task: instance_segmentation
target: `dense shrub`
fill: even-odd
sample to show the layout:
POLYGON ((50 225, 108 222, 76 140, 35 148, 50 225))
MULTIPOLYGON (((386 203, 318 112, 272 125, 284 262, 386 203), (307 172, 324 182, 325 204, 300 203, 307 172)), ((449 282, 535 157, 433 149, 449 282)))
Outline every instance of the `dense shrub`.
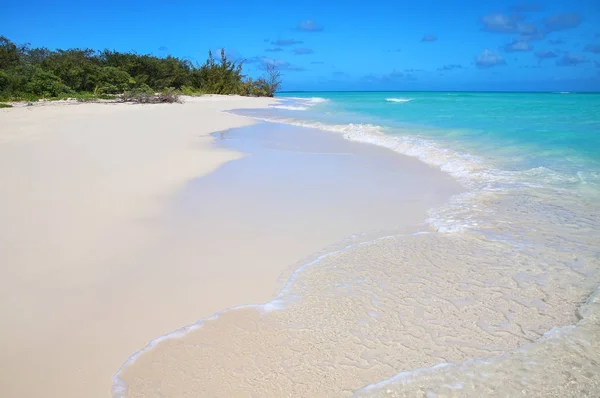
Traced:
POLYGON ((199 76, 200 84, 200 88, 209 93, 224 94, 240 93, 241 88, 243 84, 242 63, 236 63, 228 59, 224 50, 221 50, 220 62, 215 61, 211 51, 209 51, 206 63, 200 67, 199 76))
POLYGON ((10 89, 10 78, 8 74, 8 73, 3 70, 0 70, 0 93, 2 93, 10 89))
POLYGON ((100 68, 96 76, 94 76, 95 92, 99 93, 112 94, 122 93, 135 87, 136 83, 134 79, 126 72, 118 68, 110 66, 100 68))
MULTIPOLYGON (((230 60, 222 49, 218 60, 209 52, 207 61, 203 65, 195 66, 189 61, 170 56, 166 57, 159 57, 134 53, 124 53, 108 50, 98 51, 86 49, 50 50, 46 48, 31 48, 27 45, 19 46, 0 35, 0 99, 33 99, 41 97, 58 97, 70 94, 79 96, 117 94, 127 93, 134 96, 143 92, 167 92, 169 88, 173 88, 187 95, 197 95, 201 93, 228 94, 236 94, 258 96, 273 96, 280 84, 280 74, 274 66, 266 66, 265 77, 254 80, 245 76, 242 70, 242 63, 230 60)), ((165 101, 170 100, 170 96, 166 96, 165 101)))
POLYGON ((208 93, 201 89, 192 87, 193 86, 182 86, 180 90, 180 91, 182 95, 195 96, 205 94, 208 93))
POLYGON ((25 87, 27 93, 31 93, 43 97, 54 97, 72 92, 72 90, 61 81, 61 79, 49 71, 45 71, 37 67, 31 78, 25 87))
POLYGON ((18 47, 4 36, 0 36, 0 69, 3 70, 19 66, 20 62, 20 56, 23 52, 23 48, 18 47))

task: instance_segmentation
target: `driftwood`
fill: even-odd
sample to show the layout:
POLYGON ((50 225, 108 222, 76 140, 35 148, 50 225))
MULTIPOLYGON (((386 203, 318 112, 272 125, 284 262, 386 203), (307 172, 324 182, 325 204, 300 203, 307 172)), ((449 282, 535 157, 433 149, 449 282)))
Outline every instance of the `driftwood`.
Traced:
POLYGON ((127 92, 120 96, 119 99, 120 102, 129 102, 145 104, 172 103, 178 103, 182 102, 180 98, 179 93, 173 90, 169 90, 159 93, 153 93, 142 91, 135 91, 127 92))

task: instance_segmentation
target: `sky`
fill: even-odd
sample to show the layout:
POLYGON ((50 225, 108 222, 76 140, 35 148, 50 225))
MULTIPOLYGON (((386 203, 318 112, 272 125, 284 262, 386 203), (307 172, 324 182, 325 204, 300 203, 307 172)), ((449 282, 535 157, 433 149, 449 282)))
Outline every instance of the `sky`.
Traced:
POLYGON ((259 76, 265 64, 276 64, 283 73, 283 90, 457 90, 522 91, 600 91, 600 0, 575 0, 520 2, 485 0, 379 0, 359 1, 351 0, 289 1, 209 0, 83 1, 18 1, 0 0, 0 34, 19 44, 28 43, 35 47, 112 49, 165 56, 172 55, 203 63, 209 50, 224 49, 231 58, 244 61, 244 71, 251 76, 259 76))

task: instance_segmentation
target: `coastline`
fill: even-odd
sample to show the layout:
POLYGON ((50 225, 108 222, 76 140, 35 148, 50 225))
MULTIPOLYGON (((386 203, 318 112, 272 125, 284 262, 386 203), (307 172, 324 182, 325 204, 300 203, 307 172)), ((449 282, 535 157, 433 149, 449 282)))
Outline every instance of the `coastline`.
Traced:
MULTIPOLYGON (((590 203, 560 188, 555 188, 566 195, 556 202, 554 187, 528 184, 521 174, 485 169, 479 163, 472 171, 459 162, 448 170, 448 152, 436 150, 432 158, 418 151, 374 129, 361 133, 362 125, 336 126, 313 124, 319 131, 300 121, 297 127, 266 123, 214 133, 216 149, 241 156, 179 190, 163 213, 152 220, 157 245, 146 245, 131 262, 138 265, 120 285, 125 288, 139 281, 141 265, 167 263, 158 256, 167 248, 168 271, 179 275, 178 293, 183 296, 178 310, 194 315, 192 321, 180 323, 165 333, 152 335, 149 346, 131 357, 117 373, 112 396, 125 397, 205 393, 230 395, 250 390, 268 393, 321 395, 327 393, 404 396, 415 391, 415 384, 436 383, 428 391, 455 396, 481 385, 484 394, 499 388, 499 379, 515 391, 543 386, 545 374, 554 374, 559 385, 549 385, 550 390, 570 386, 563 370, 569 364, 558 361, 543 371, 528 364, 543 360, 548 343, 554 358, 578 361, 581 371, 572 374, 584 388, 596 392, 600 387, 586 369, 597 353, 592 348, 571 358, 570 351, 598 335, 596 308, 591 303, 588 311, 579 304, 596 296, 598 274, 595 268, 593 238, 573 225, 594 225, 594 218, 564 222, 568 210, 576 218, 590 203), (314 238, 312 245, 302 247, 279 241, 275 251, 258 247, 254 253, 243 251, 256 244, 230 232, 261 235, 261 221, 265 225, 298 225, 282 216, 294 210, 303 215, 302 222, 323 221, 331 214, 302 206, 313 201, 377 224, 377 212, 362 214, 363 208, 335 208, 356 197, 387 215, 409 208, 407 223, 373 225, 345 225, 336 232, 330 226, 343 224, 343 217, 326 221, 330 238, 292 235, 302 242, 314 238), (335 179, 337 188, 354 184, 378 198, 390 197, 389 185, 412 186, 431 171, 435 177, 415 189, 437 186, 443 169, 470 189, 466 192, 447 190, 426 194, 421 198, 438 198, 416 212, 410 200, 395 207, 373 203, 361 192, 332 192, 340 197, 326 204, 321 189, 335 179), (392 157, 398 164, 384 164, 379 172, 392 170, 397 174, 385 184, 375 173, 362 175, 342 164, 351 158, 369 158, 363 154, 352 156, 328 139, 339 140, 342 136, 361 151, 376 148, 377 157, 392 157), (221 278, 213 272, 209 281, 196 279, 203 273, 189 273, 194 258, 214 260, 210 245, 222 252, 233 244, 247 264, 220 268, 221 278), (293 362, 297 370, 288 376, 293 384, 256 384, 263 374, 285 374, 293 362), (222 285, 237 292, 237 299, 216 309, 223 302, 222 285), (397 330, 394 307, 386 308, 385 302, 404 308, 401 324, 406 330, 397 330), (518 370, 525 364, 532 384, 521 385, 518 370), (300 336, 294 329, 328 331, 321 336, 300 336), (482 383, 480 372, 501 372, 488 383, 482 383), (576 246, 562 250, 562 236, 572 236, 576 246), (307 192, 289 190, 314 184, 316 176, 325 179, 307 192), (204 301, 192 302, 193 290, 205 290, 204 301), (451 383, 467 369, 474 377, 451 383), (345 231, 364 232, 339 242, 345 231), (415 180, 401 180, 416 166, 415 180), (250 279, 263 283, 250 288, 242 284, 250 279), (329 386, 319 384, 323 377, 337 380, 329 386), (578 308, 583 320, 578 323, 572 309, 578 308), (388 346, 395 339, 408 349, 388 346), (254 362, 244 362, 247 352, 253 352, 254 362), (390 300, 387 296, 392 292, 406 292, 390 300), (234 305, 249 302, 267 302, 263 305, 234 305), (282 138, 281 133, 295 133, 296 138, 282 138), (287 359, 278 364, 269 360, 282 356, 287 359), (265 196, 241 195, 256 190, 265 196), (345 341, 326 342, 331 335, 345 341), (310 347, 303 359, 295 356, 310 347), (324 373, 315 379, 311 369, 324 373), (171 333, 182 324, 193 325, 171 333), (498 190, 489 178, 498 178, 498 190), (220 228, 202 227, 200 221, 220 228), (450 202, 438 200, 454 194, 450 202), (331 362, 331 354, 344 354, 331 362), (551 212, 544 211, 546 205, 555 206, 551 212), (296 389, 313 384, 313 390, 296 389), (289 179, 277 180, 278 172, 289 179), (423 352, 415 357, 413 347, 423 352), (298 174, 305 168, 307 179, 298 174), (573 261, 571 250, 579 254, 573 261), (201 381, 209 373, 211 381, 201 381), (433 165, 427 166, 414 156, 433 165), (270 256, 265 264, 259 259, 270 256)), ((268 242, 293 232, 272 230, 268 242)), ((168 303, 159 303, 155 313, 169 315, 168 303)))
MULTIPOLYGON (((552 340, 553 356, 575 362, 582 370, 571 375, 586 389, 599 390, 589 371, 596 354, 593 349, 570 358, 569 346, 584 344, 598 334, 595 309, 588 310, 591 323, 576 334, 562 333, 573 329, 581 303, 594 298, 598 279, 593 238, 569 224, 561 225, 568 209, 578 218, 590 203, 590 198, 548 184, 563 176, 542 174, 538 184, 528 185, 529 170, 522 174, 491 169, 468 154, 453 153, 430 142, 414 147, 417 142, 388 136, 371 125, 332 125, 235 111, 256 119, 329 131, 352 141, 372 144, 415 157, 449 173, 470 189, 429 214, 428 222, 438 233, 397 234, 362 241, 328 252, 301 265, 276 299, 264 305, 228 309, 194 326, 172 340, 164 340, 141 355, 131 368, 119 371, 115 397, 162 395, 190 396, 200 393, 224 397, 258 390, 262 395, 321 396, 363 394, 369 395, 424 396, 431 390, 455 396, 474 390, 478 382, 487 394, 505 379, 507 391, 534 393, 546 373, 565 376, 566 361, 558 361, 547 369, 528 365, 531 357, 543 361, 546 342, 552 340), (457 377, 445 363, 474 366, 474 371, 499 372, 489 385, 476 378, 459 377, 463 383, 446 384, 457 377), (426 390, 411 384, 405 389, 404 373, 420 375, 428 365, 443 371, 433 379, 440 382, 426 390), (380 299, 394 292, 405 292, 390 302, 402 308, 402 320, 395 320, 395 308, 382 308, 380 299), (562 235, 576 237, 576 248, 561 248, 562 235), (524 365, 531 373, 531 384, 524 384, 518 374, 524 365), (362 292, 359 283, 378 278, 377 284, 362 292), (383 271, 371 265, 394 262, 396 266, 383 271), (559 204, 552 200, 556 190, 566 195, 559 204), (581 257, 572 265, 571 250, 577 250, 581 257), (313 331, 315 336, 297 334, 299 330, 313 331), (334 293, 341 285, 350 295, 334 293), (397 340, 401 346, 393 349, 389 342, 397 340), (545 207, 554 205, 557 211, 546 212, 545 207), (532 231, 524 229, 525 225, 537 225, 532 231), (412 288, 422 284, 426 292, 412 288), (408 320, 406 310, 416 312, 408 320), (398 369, 417 369, 397 374, 398 369), (366 317, 353 318, 364 310, 366 317), (152 383, 163 379, 167 385, 152 383), (358 265, 368 268, 359 273, 358 265), (520 223, 509 222, 518 216, 520 223), (408 277, 395 273, 405 271, 408 277)), ((554 391, 573 392, 568 379, 556 377, 555 383, 543 387, 554 391)), ((304 110, 319 98, 307 98, 297 106, 277 107, 286 110, 304 110)), ((595 221, 575 218, 574 225, 595 221)), ((414 382, 427 384, 427 374, 414 382)), ((548 169, 533 169, 536 176, 548 169)))
MULTIPOLYGON (((275 290, 273 286, 245 295, 244 305, 226 307, 197 322, 151 341, 148 346, 132 356, 116 375, 113 395, 119 397, 127 395, 127 384, 120 379, 122 373, 129 376, 133 366, 134 380, 138 361, 154 363, 157 354, 162 359, 162 343, 184 344, 188 333, 202 327, 207 320, 219 319, 238 309, 277 310, 282 303, 278 298, 302 268, 350 245, 378 236, 386 236, 407 228, 421 230, 429 207, 441 204, 451 195, 461 191, 459 185, 441 172, 415 159, 398 155, 379 147, 350 142, 338 135, 315 130, 268 123, 262 123, 223 133, 222 143, 228 147, 251 155, 219 169, 214 173, 191 184, 175 207, 192 223, 194 233, 183 233, 198 238, 195 248, 204 261, 222 264, 227 269, 231 260, 224 260, 223 254, 217 256, 201 244, 208 231, 192 220, 211 220, 211 214, 220 219, 231 242, 236 242, 236 256, 251 267, 238 268, 235 275, 229 275, 227 280, 242 291, 253 290, 260 281, 252 274, 271 275, 267 280, 280 282, 275 290), (227 198, 241 198, 241 204, 230 205, 227 198), (301 259, 312 254, 312 259, 301 259)), ((209 288, 204 281, 197 279, 193 284, 201 291, 209 288)), ((213 245, 226 238, 217 235, 208 240, 213 245)), ((166 395, 177 395, 182 392, 168 391, 166 395)), ((206 394, 219 394, 218 390, 209 390, 206 394)), ((199 393, 193 389, 189 393, 199 393)))
POLYGON ((412 158, 400 157, 383 149, 349 142, 338 136, 304 128, 290 134, 285 126, 260 123, 222 110, 267 106, 277 100, 209 96, 189 99, 182 105, 79 104, 53 103, 8 110, 2 146, 5 194, 3 235, 10 238, 2 249, 3 257, 15 265, 5 269, 3 311, 7 315, 3 329, 2 390, 16 396, 107 396, 113 374, 125 359, 158 336, 239 304, 271 300, 299 261, 358 232, 385 230, 403 224, 402 216, 412 223, 424 220, 427 208, 456 191, 459 186, 450 178, 412 158), (265 156, 257 156, 254 146, 237 147, 219 139, 239 133, 271 142, 271 133, 289 135, 276 150, 256 141, 265 156), (405 174, 405 186, 414 186, 415 197, 392 184, 399 181, 398 170, 415 169, 415 175, 405 174), (329 185, 339 209, 330 212, 331 202, 312 193, 329 185), (382 207, 364 208, 362 191, 365 185, 373 190, 369 197, 382 207), (352 172, 337 176, 339 159, 364 182, 357 185, 352 172), (255 202, 255 220, 245 219, 250 198, 255 202), (277 182, 268 180, 275 163, 280 168, 277 182), (266 235, 258 249, 251 238, 258 233, 266 235), (239 191, 231 192, 227 189, 245 180, 239 191), (229 130, 254 124, 256 130, 229 130), (373 175, 372 168, 386 173, 384 177, 373 175), (252 267, 247 268, 237 259, 245 258, 252 267), (265 195, 252 198, 249 191, 265 195), (329 184, 338 177, 339 187, 329 184), (281 192, 288 196, 274 200, 281 192), (388 214, 397 213, 394 222, 388 214))

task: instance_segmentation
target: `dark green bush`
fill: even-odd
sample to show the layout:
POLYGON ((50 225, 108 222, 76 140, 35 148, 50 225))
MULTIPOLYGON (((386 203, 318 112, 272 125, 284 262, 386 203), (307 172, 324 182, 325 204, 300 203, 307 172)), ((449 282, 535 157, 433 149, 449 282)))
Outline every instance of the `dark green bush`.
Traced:
POLYGON ((60 78, 56 76, 50 71, 45 71, 40 68, 37 68, 25 88, 27 93, 31 93, 43 97, 54 97, 72 92, 72 90, 62 82, 60 78))
POLYGON ((2 93, 10 89, 10 77, 9 77, 8 73, 3 70, 0 70, 0 93, 2 93))
POLYGON ((97 93, 112 94, 122 93, 135 87, 136 82, 128 73, 118 68, 110 66, 106 66, 99 69, 98 73, 94 78, 95 89, 93 90, 97 93))
MULTIPOLYGON (((280 75, 274 66, 266 65, 266 75, 262 78, 255 80, 246 77, 242 71, 242 62, 231 61, 223 49, 217 61, 209 51, 207 60, 203 65, 195 66, 189 61, 170 56, 160 57, 107 50, 99 52, 89 49, 50 50, 46 48, 31 48, 27 45, 19 46, 0 35, 0 99, 23 99, 32 100, 42 97, 62 97, 69 95, 85 97, 126 93, 133 99, 143 93, 168 92, 171 87, 187 95, 210 94, 236 94, 258 96, 272 96, 278 88, 280 75)), ((172 93, 163 98, 169 103, 172 93)), ((158 101, 153 97, 147 96, 152 101, 158 101)))
POLYGON ((194 86, 182 86, 180 90, 181 94, 184 95, 192 96, 196 96, 204 94, 207 94, 207 92, 203 91, 204 90, 197 88, 192 87, 194 86))

